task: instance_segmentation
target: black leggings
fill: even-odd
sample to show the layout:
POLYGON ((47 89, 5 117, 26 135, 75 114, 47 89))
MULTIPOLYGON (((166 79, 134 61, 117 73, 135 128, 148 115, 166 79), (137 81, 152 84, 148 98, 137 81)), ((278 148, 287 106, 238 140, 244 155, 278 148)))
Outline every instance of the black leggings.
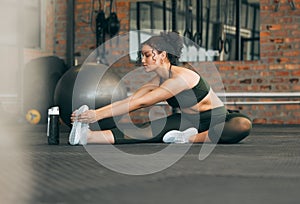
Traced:
POLYGON ((133 124, 115 123, 112 118, 102 120, 98 122, 101 130, 111 130, 114 136, 115 144, 144 143, 161 143, 163 137, 168 131, 175 130, 179 130, 181 131, 191 127, 194 127, 198 129, 198 133, 209 130, 208 135, 210 139, 213 143, 237 143, 249 135, 251 127, 251 120, 246 116, 240 113, 226 110, 225 107, 219 107, 214 109, 196 114, 175 113, 165 118, 158 119, 147 123, 131 125, 133 124), (249 126, 242 125, 241 120, 243 119, 247 119, 249 126), (141 135, 148 135, 148 137, 141 139, 141 135))

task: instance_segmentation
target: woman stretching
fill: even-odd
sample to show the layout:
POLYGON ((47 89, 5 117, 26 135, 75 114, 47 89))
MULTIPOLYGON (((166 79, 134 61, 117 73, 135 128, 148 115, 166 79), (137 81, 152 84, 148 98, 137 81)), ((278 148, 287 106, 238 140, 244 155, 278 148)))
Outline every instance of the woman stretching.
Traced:
POLYGON ((204 142, 221 143, 236 143, 248 136, 252 127, 251 120, 246 116, 242 114, 234 112, 229 112, 224 105, 205 80, 196 71, 184 67, 178 66, 178 61, 182 51, 183 45, 181 38, 176 32, 164 32, 159 35, 150 38, 142 44, 142 63, 146 72, 153 72, 156 74, 154 78, 137 90, 134 94, 123 100, 118 101, 95 110, 88 110, 88 106, 83 106, 72 113, 71 118, 73 125, 69 138, 70 145, 95 143, 98 144, 114 144, 146 142, 187 143, 200 143, 204 142), (164 118, 155 120, 143 125, 143 128, 129 130, 113 123, 103 125, 103 121, 112 117, 122 115, 141 108, 148 107, 166 100, 170 107, 177 108, 181 111, 173 114, 164 118), (100 130, 94 131, 90 130, 88 124, 98 122, 100 126, 100 130), (148 124, 148 129, 144 127, 148 124))

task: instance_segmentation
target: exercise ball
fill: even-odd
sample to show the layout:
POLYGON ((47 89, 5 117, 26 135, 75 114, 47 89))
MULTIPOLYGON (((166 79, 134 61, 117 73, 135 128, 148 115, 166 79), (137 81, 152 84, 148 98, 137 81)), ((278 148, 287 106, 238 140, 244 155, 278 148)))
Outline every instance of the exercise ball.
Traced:
POLYGON ((55 104, 59 106, 60 110, 60 118, 66 125, 71 126, 70 116, 73 111, 78 108, 82 105, 86 104, 92 109, 100 108, 113 102, 119 100, 123 99, 127 96, 127 92, 126 87, 122 84, 121 79, 112 69, 108 69, 105 65, 94 63, 87 64, 76 66, 69 69, 61 78, 58 82, 55 91, 54 98, 55 104))
POLYGON ((24 69, 23 80, 23 90, 22 88, 23 96, 23 113, 25 117, 27 113, 34 109, 40 113, 40 120, 37 122, 43 124, 47 123, 48 112, 48 108, 54 105, 54 101, 53 97, 57 83, 62 76, 67 70, 67 68, 63 60, 55 56, 48 56, 34 59, 27 63, 24 69))

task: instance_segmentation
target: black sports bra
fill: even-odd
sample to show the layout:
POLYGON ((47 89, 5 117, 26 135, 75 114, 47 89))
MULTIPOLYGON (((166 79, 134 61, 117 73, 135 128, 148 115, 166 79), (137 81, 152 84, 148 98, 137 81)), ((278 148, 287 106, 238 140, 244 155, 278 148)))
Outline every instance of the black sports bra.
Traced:
POLYGON ((186 108, 191 107, 195 105, 203 99, 209 93, 210 87, 208 83, 201 77, 200 78, 200 79, 197 85, 196 85, 192 88, 188 90, 185 90, 174 96, 166 100, 168 104, 174 108, 186 108))

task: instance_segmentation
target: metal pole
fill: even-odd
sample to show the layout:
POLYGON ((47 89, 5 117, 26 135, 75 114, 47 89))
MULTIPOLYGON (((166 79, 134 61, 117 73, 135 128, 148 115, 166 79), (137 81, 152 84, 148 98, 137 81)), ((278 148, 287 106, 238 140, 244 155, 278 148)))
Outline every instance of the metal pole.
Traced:
POLYGON ((68 0, 67 3, 67 42, 66 59, 68 68, 74 66, 74 55, 75 51, 74 47, 75 37, 74 26, 75 28, 74 16, 75 4, 74 0, 68 0))
POLYGON ((154 5, 153 7, 153 2, 150 2, 150 27, 153 31, 154 27, 154 7, 153 9, 154 5))
POLYGON ((248 101, 242 101, 236 102, 234 101, 230 102, 226 101, 225 103, 224 101, 224 104, 229 105, 296 105, 300 104, 300 101, 250 101, 252 102, 248 101))
MULTIPOLYGON (((254 40, 255 36, 256 22, 257 9, 255 6, 254 9, 253 21, 252 30, 252 37, 254 40)), ((254 41, 251 41, 251 60, 254 60, 254 56, 255 52, 254 53, 255 45, 254 41)))
POLYGON ((166 20, 167 22, 166 13, 166 1, 163 1, 163 30, 167 30, 167 25, 166 20))
POLYGON ((137 52, 137 64, 139 64, 140 65, 142 60, 140 50, 141 52, 141 46, 140 48, 141 44, 140 46, 141 42, 141 35, 140 31, 141 27, 140 18, 140 2, 137 2, 136 5, 136 22, 137 36, 138 40, 137 38, 139 48, 137 52))
POLYGON ((220 97, 233 97, 246 98, 244 97, 251 98, 272 98, 290 98, 294 97, 295 98, 299 97, 300 99, 300 92, 227 92, 225 93, 218 93, 216 94, 220 97))
MULTIPOLYGON (((227 105, 300 105, 300 101, 225 101, 224 104, 227 105)), ((161 102, 154 104, 157 106, 165 106, 169 104, 166 102, 161 102)))
POLYGON ((140 2, 137 2, 136 5, 136 26, 137 30, 138 30, 142 29, 140 27, 140 2))
POLYGON ((176 17, 177 9, 177 2, 176 0, 172 0, 172 31, 177 31, 177 15, 176 17))
POLYGON ((16 5, 18 9, 17 18, 18 24, 17 28, 18 28, 17 42, 18 56, 18 70, 20 70, 20 82, 18 85, 19 97, 20 101, 20 105, 21 113, 24 113, 24 38, 22 34, 24 33, 24 15, 25 17, 24 10, 24 1, 20 1, 16 5))
POLYGON ((242 0, 236 0, 236 45, 235 47, 236 51, 235 56, 236 60, 241 60, 241 35, 240 31, 241 27, 241 20, 240 22, 241 14, 241 10, 242 0))
MULTIPOLYGON (((218 97, 219 97, 224 100, 224 99, 229 98, 290 98, 300 98, 300 92, 249 92, 223 92, 221 93, 216 93, 218 97)), ((290 101, 284 100, 280 101, 224 101, 224 104, 229 105, 300 105, 300 101, 299 100, 295 101, 291 100, 290 101)), ((160 102, 156 104, 154 105, 168 105, 167 102, 160 102)), ((128 93, 129 96, 133 94, 134 93, 128 93)))

